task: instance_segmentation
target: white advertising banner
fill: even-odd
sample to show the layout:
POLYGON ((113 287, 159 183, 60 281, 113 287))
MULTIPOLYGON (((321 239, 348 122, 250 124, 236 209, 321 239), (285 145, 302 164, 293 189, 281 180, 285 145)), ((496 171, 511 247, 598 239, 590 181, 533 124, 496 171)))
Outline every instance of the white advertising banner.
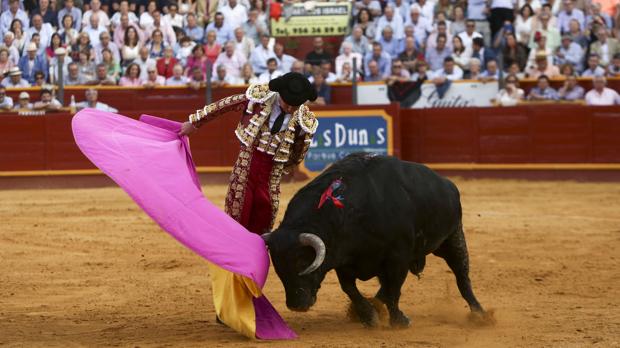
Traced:
POLYGON ((384 83, 359 83, 357 87, 357 101, 359 105, 386 105, 391 103, 388 97, 388 86, 384 83))
POLYGON ((420 98, 413 104, 412 108, 439 108, 462 107, 485 107, 492 106, 491 100, 496 97, 498 90, 498 82, 496 81, 486 83, 474 81, 464 81, 460 82, 453 82, 443 97, 440 99, 435 85, 431 83, 426 83, 422 85, 420 98))

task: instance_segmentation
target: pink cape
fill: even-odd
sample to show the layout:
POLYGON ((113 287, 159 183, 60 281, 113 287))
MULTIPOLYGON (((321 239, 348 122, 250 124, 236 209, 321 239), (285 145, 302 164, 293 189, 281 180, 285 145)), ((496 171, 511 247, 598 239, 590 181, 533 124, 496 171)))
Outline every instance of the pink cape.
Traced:
MULTIPOLYGON (((127 117, 93 109, 86 109, 76 114, 72 122, 75 141, 83 153, 98 167, 128 193, 131 198, 163 229, 184 245, 202 257, 225 270, 249 278, 260 290, 264 286, 269 268, 269 257, 264 242, 258 235, 251 233, 204 197, 191 155, 187 137, 179 137, 180 123, 151 116, 144 115, 137 121, 127 117)), ((290 329, 263 295, 252 298, 255 315, 255 337, 263 339, 290 339, 296 337, 295 333, 290 329)))

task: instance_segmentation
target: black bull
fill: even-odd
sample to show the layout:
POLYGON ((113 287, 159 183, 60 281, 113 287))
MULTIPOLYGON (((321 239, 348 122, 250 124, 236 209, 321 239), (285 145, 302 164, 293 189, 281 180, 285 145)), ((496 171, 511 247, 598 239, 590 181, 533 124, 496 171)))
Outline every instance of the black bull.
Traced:
POLYGON ((458 189, 451 181, 440 176, 425 166, 390 157, 356 153, 338 161, 304 187, 292 198, 281 224, 274 232, 263 235, 268 245, 275 269, 285 288, 287 308, 304 312, 315 303, 318 289, 327 272, 335 268, 342 289, 350 298, 357 314, 364 325, 377 326, 378 316, 375 309, 356 287, 356 279, 367 280, 377 276, 381 286, 375 297, 386 305, 392 326, 409 326, 409 318, 398 309, 401 289, 409 271, 417 275, 424 269, 426 255, 431 253, 444 259, 454 274, 462 297, 466 300, 472 312, 485 313, 475 297, 470 284, 468 253, 462 227, 462 214, 458 189), (331 194, 326 194, 329 187, 335 188, 331 194), (320 201, 324 201, 319 209, 320 201))

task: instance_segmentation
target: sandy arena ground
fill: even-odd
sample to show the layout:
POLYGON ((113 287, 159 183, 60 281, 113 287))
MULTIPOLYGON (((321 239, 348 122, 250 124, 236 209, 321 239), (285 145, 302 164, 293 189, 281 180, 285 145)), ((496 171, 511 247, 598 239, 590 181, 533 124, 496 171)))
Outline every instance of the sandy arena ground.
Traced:
MULTIPOLYGON (((467 321, 468 310, 445 263, 430 255, 421 281, 410 275, 403 289, 401 309, 412 318, 412 327, 404 330, 379 329, 367 330, 345 318, 348 302, 332 271, 323 284, 317 304, 309 313, 296 313, 285 309, 283 288, 275 273, 271 273, 265 292, 287 321, 300 335, 299 340, 273 344, 282 347, 298 346, 329 347, 354 346, 393 347, 620 347, 620 185, 610 183, 540 182, 455 179, 463 195, 464 221, 471 259, 471 276, 475 293, 485 308, 493 308, 498 322, 495 327, 477 327, 467 321)), ((0 346, 176 346, 180 347, 265 346, 263 342, 251 341, 215 323, 206 264, 162 231, 118 188, 95 189, 0 191, 0 346)), ((225 185, 205 187, 207 197, 218 204, 224 201, 225 185)), ((286 184, 283 188, 283 208, 300 184, 286 184)), ((360 285, 366 294, 375 293, 378 284, 373 280, 360 285)))

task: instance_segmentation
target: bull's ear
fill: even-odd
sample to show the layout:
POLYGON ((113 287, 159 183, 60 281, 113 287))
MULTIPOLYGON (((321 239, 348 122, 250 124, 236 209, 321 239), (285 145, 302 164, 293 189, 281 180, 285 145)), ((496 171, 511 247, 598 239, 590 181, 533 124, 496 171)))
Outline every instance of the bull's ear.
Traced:
POLYGON ((261 235, 261 237, 264 241, 267 245, 268 243, 270 238, 273 232, 266 232, 261 235))

